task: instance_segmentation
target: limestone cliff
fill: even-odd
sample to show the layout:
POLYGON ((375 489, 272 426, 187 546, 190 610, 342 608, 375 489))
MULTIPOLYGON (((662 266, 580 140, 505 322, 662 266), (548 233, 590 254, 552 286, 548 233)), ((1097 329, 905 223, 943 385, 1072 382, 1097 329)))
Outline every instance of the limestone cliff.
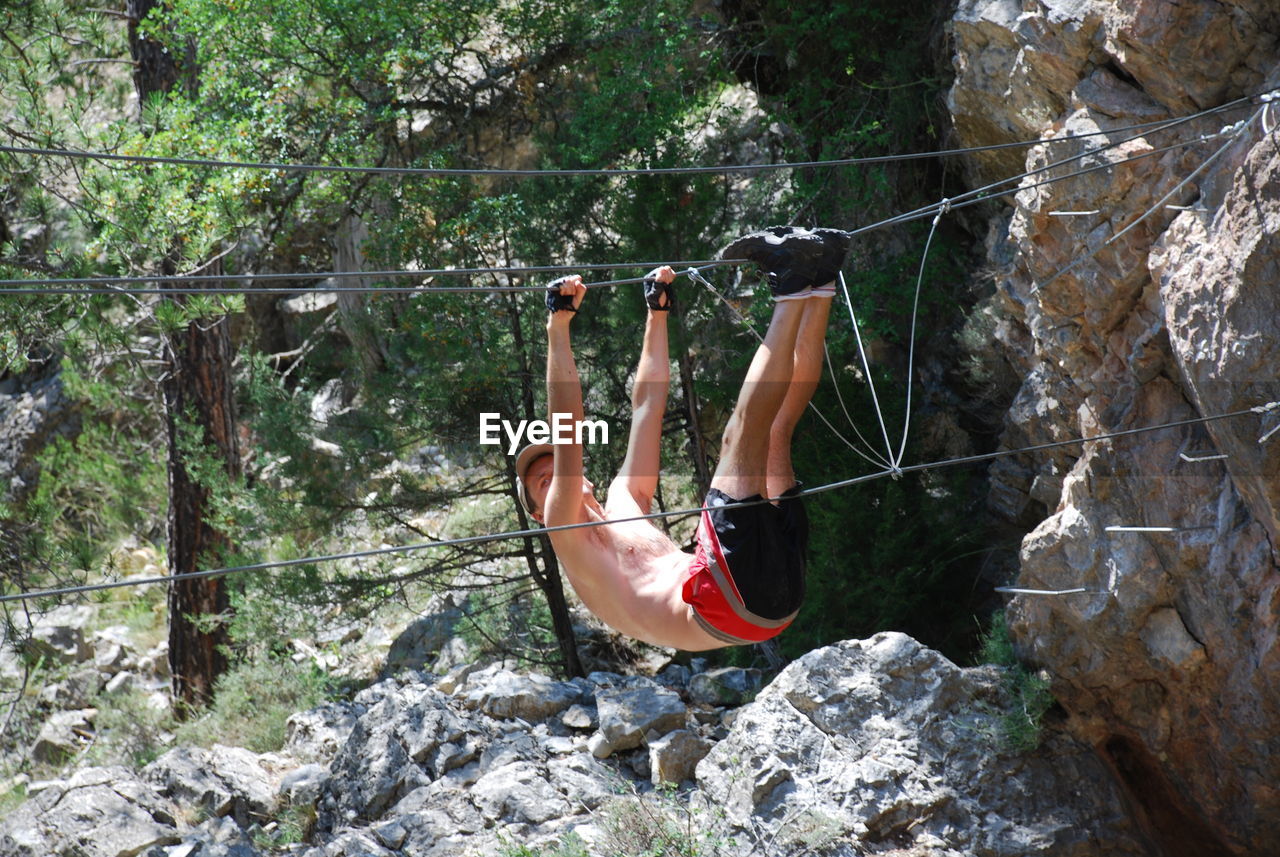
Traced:
MULTIPOLYGON (((1280 400, 1280 139, 1259 101, 1117 145, 1120 127, 1181 117, 1274 89, 1280 81, 1280 15, 1264 0, 1133 0, 962 0, 954 22, 957 78, 950 96, 957 132, 966 146, 1112 130, 1097 137, 1022 149, 975 157, 968 166, 975 181, 990 181, 1091 149, 1088 158, 1055 174, 1151 152, 1151 156, 1068 180, 1022 190, 994 219, 987 247, 998 274, 998 343, 1026 376, 1005 423, 1008 448, 1246 410, 1280 400), (1251 119, 1238 135, 1215 135, 1223 125, 1251 119), (1223 143, 1231 143, 1207 168, 1195 173, 1223 143), (1200 143, 1157 151, 1204 135, 1200 143)), ((1022 543, 1019 586, 1053 590, 1086 588, 1076 595, 1016 595, 1007 609, 1012 629, 1026 656, 1049 671, 1073 732, 1109 760, 1154 844, 1166 855, 1280 854, 1280 741, 1280 671, 1277 530, 1280 525, 1280 440, 1260 441, 1280 420, 1273 410, 1007 459, 992 469, 992 507, 1030 531, 1022 543), (1136 526, 1172 528, 1161 533, 1107 530, 1136 526)))

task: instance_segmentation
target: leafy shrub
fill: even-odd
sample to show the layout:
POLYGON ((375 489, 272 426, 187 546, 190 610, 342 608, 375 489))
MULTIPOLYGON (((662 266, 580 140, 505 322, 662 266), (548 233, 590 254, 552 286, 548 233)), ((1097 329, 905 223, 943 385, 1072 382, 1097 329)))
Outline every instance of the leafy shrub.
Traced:
POLYGON ((982 636, 978 662, 998 665, 1004 668, 1006 689, 1011 701, 1011 706, 1001 713, 998 723, 998 737, 1003 745, 1014 752, 1026 752, 1036 749, 1042 740, 1044 715, 1055 705, 1048 676, 1044 673, 1031 671, 1017 656, 1003 611, 999 611, 992 615, 987 632, 982 636))
POLYGON ((204 713, 179 727, 176 734, 177 743, 207 746, 218 743, 242 747, 258 753, 277 751, 282 747, 286 736, 285 723, 292 713, 317 706, 331 696, 333 682, 326 674, 311 664, 298 665, 285 658, 264 657, 235 665, 216 682, 213 700, 204 713))

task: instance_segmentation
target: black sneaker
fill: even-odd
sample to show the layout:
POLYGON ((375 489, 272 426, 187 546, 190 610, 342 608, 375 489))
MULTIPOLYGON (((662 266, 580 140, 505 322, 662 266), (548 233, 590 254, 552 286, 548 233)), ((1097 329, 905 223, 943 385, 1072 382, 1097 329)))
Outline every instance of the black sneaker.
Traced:
POLYGON ((827 285, 835 279, 842 265, 848 248, 849 238, 844 231, 826 228, 810 229, 793 226, 775 226, 739 237, 719 252, 719 259, 744 259, 757 263, 767 274, 771 292, 775 298, 784 299, 805 296, 811 287, 827 285))

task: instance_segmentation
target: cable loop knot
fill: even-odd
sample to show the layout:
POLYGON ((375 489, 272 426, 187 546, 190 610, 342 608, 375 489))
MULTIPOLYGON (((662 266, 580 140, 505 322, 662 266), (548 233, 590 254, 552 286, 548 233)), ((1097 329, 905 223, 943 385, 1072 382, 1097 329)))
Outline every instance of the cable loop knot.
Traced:
POLYGON ((1239 133, 1245 126, 1247 120, 1240 120, 1235 123, 1224 125, 1214 137, 1221 137, 1239 133))
POLYGON ((710 283, 701 273, 697 268, 691 266, 682 273, 692 280, 707 287, 712 288, 710 283))

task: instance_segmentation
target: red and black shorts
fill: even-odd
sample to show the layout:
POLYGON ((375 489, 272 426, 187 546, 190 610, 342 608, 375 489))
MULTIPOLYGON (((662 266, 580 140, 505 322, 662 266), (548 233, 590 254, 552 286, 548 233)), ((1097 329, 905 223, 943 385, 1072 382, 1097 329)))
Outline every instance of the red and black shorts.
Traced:
MULTIPOLYGON (((714 488, 709 491, 697 532, 696 552, 683 585, 683 600, 692 606, 698 623, 715 638, 733 645, 757 643, 775 637, 793 621, 804 598, 808 522, 798 485, 783 494, 779 504, 757 502, 752 505, 719 508, 736 501, 714 488)), ((763 499, 758 494, 746 499, 746 503, 763 499)))

